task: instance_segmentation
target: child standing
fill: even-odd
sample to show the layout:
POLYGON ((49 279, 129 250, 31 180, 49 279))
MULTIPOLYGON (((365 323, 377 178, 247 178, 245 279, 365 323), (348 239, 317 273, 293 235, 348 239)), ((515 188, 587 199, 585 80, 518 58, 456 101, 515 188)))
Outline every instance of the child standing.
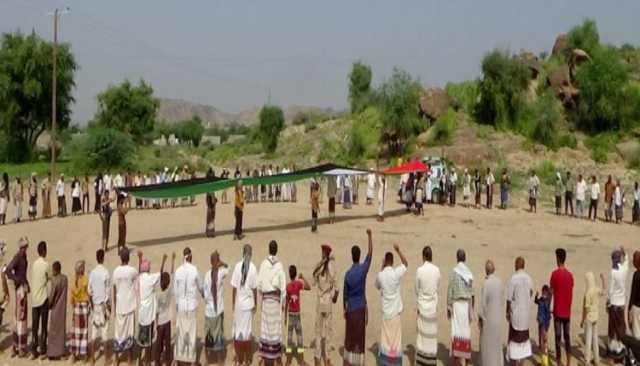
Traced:
POLYGON ((286 304, 285 313, 288 323, 288 342, 286 352, 286 365, 290 365, 294 351, 297 355, 299 365, 304 365, 302 324, 300 315, 300 292, 303 290, 308 291, 312 288, 301 273, 297 278, 297 267, 292 264, 289 268, 290 281, 286 287, 286 304), (294 330, 296 334, 297 342, 293 343, 292 341, 294 330))
POLYGON ((541 359, 541 364, 544 366, 549 366, 548 349, 548 331, 550 326, 551 314, 551 297, 549 285, 543 285, 541 296, 536 291, 535 302, 538 305, 537 316, 539 335, 538 343, 542 352, 541 359))
POLYGON ((602 287, 597 287, 594 274, 591 272, 587 272, 585 276, 586 282, 586 288, 583 305, 583 311, 581 323, 581 328, 585 328, 585 359, 587 364, 591 364, 592 360, 595 365, 599 365, 599 348, 597 323, 599 316, 599 301, 604 293, 605 283, 603 274, 600 274, 600 276, 602 287), (593 358, 591 353, 593 350, 593 358))

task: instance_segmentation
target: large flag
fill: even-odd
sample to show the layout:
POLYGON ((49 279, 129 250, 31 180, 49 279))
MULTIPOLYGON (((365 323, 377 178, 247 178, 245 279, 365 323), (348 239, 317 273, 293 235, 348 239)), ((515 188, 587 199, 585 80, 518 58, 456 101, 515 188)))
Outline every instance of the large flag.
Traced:
POLYGON ((211 178, 199 178, 170 183, 158 184, 143 186, 120 188, 120 192, 127 193, 139 198, 158 199, 186 197, 227 189, 235 186, 239 180, 244 185, 266 185, 287 183, 322 176, 353 175, 364 175, 369 173, 368 171, 354 168, 340 166, 333 164, 323 164, 315 167, 283 174, 255 177, 244 177, 235 179, 225 179, 217 177, 211 178))

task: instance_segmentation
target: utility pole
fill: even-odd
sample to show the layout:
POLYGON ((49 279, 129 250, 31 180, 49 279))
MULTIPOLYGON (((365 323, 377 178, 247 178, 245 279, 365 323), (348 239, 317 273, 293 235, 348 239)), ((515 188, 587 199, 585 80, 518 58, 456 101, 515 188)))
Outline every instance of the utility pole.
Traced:
POLYGON ((50 15, 54 16, 53 27, 54 25, 53 34, 52 61, 52 105, 51 128, 50 134, 51 154, 51 175, 54 180, 57 172, 55 171, 56 157, 56 146, 57 112, 57 62, 58 40, 58 25, 60 16, 69 12, 71 8, 67 7, 62 11, 56 8, 50 15))
POLYGON ((52 101, 51 134, 50 138, 51 150, 51 175, 54 180, 56 176, 55 168, 56 158, 56 135, 57 113, 57 41, 59 11, 57 8, 56 8, 53 15, 54 16, 53 45, 52 56, 53 62, 52 85, 52 101))

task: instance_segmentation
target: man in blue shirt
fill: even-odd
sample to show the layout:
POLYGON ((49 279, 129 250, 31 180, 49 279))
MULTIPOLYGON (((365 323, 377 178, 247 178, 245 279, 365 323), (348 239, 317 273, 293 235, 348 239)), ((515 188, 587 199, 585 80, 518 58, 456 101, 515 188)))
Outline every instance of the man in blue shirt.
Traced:
POLYGON ((351 250, 353 265, 345 274, 344 285, 343 303, 346 328, 345 334, 344 355, 345 364, 353 366, 360 365, 364 365, 365 337, 365 329, 367 324, 368 316, 366 297, 365 291, 367 275, 370 267, 372 256, 372 234, 370 229, 367 229, 368 243, 368 252, 363 263, 359 263, 361 253, 359 247, 354 245, 351 250))

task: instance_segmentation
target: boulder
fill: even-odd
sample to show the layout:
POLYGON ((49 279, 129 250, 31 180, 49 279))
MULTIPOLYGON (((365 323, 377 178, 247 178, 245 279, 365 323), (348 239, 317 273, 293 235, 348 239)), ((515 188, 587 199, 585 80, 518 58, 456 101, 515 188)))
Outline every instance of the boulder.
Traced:
POLYGON ((420 112, 422 116, 432 121, 437 119, 449 109, 453 101, 444 89, 436 87, 426 89, 420 99, 420 112))
POLYGON ((548 79, 548 83, 554 92, 557 98, 559 98, 565 107, 570 108, 575 108, 576 99, 580 93, 578 89, 574 87, 571 81, 569 66, 563 65, 549 73, 548 79))
POLYGON ((559 56, 557 57, 563 56, 565 52, 569 45, 568 44, 568 37, 566 33, 560 33, 556 38, 552 51, 552 55, 555 56, 559 56))

